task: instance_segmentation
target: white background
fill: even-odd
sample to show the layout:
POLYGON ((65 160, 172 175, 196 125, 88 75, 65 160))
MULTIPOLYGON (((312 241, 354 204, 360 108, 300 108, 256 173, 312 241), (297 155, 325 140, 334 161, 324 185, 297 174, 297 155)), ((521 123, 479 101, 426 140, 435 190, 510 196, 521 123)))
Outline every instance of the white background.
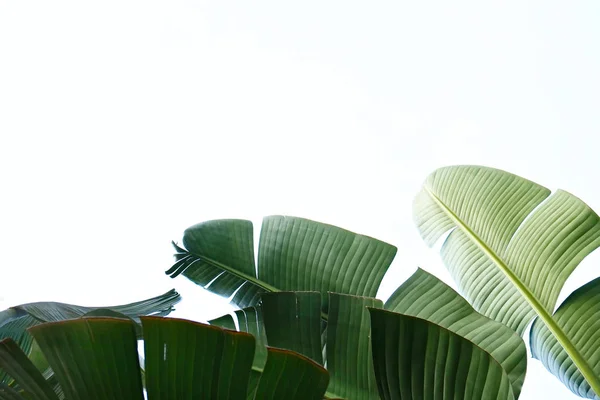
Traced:
MULTIPOLYGON (((163 274, 172 262, 170 240, 178 240, 185 228, 202 220, 234 217, 254 220, 257 229, 264 214, 289 214, 319 220, 388 241, 400 249, 378 296, 384 299, 419 266, 446 280, 448 276, 437 255, 423 245, 412 223, 411 203, 426 175, 438 167, 453 164, 481 164, 508 170, 554 189, 561 188, 576 194, 598 211, 600 207, 598 148, 600 92, 600 2, 337 2, 159 1, 46 2, 1 0, 0 15, 0 309, 25 302, 53 300, 85 305, 111 305, 151 297, 175 286, 185 298, 174 315, 203 321, 229 311, 225 301, 203 291, 182 278, 172 280, 163 274)), ((576 399, 532 358, 521 399, 576 399)), ((598 275, 599 255, 589 256, 568 283, 560 301, 575 288, 598 275)))

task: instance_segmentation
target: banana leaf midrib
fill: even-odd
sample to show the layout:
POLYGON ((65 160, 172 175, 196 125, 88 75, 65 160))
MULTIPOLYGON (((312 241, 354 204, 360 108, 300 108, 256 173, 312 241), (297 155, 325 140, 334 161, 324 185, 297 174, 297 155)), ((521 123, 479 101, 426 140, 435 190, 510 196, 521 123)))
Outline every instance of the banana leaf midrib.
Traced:
MULTIPOLYGON (((241 279, 249 282, 267 291, 272 292, 277 292, 281 291, 281 290, 263 281, 245 273, 241 272, 233 267, 227 265, 205 256, 196 254, 185 250, 188 254, 206 263, 222 270, 222 271, 230 273, 235 276, 241 279)), ((165 274, 171 274, 175 271, 169 270, 165 274)))
MULTIPOLYGON (((201 256, 190 252, 186 250, 188 254, 199 259, 204 262, 205 262, 226 272, 231 273, 241 279, 246 280, 265 290, 269 292, 281 292, 282 290, 270 285, 263 281, 246 274, 210 258, 205 256, 201 256)), ((328 320, 328 314, 324 312, 321 313, 321 318, 326 321, 328 320)), ((168 274, 172 271, 170 270, 166 272, 168 274)))
POLYGON ((484 241, 479 238, 475 232, 447 206, 442 200, 437 197, 427 185, 423 185, 424 189, 433 200, 460 229, 488 256, 513 284, 556 338, 557 340, 573 361, 596 394, 600 396, 600 377, 596 376, 592 368, 552 317, 536 297, 522 281, 513 273, 508 266, 484 241))

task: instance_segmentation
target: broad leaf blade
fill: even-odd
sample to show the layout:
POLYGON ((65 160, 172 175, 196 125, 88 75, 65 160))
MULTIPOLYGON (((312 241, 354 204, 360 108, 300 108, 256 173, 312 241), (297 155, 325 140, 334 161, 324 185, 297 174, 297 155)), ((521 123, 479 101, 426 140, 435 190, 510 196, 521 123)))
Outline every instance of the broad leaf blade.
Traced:
MULTIPOLYGON (((554 318, 567 335, 573 338, 574 344, 594 368, 595 375, 600 376, 600 280, 599 277, 576 290, 564 301, 554 314, 554 318)), ((536 319, 532 327, 530 335, 531 350, 533 357, 539 359, 548 370, 556 376, 574 393, 579 396, 591 399, 600 399, 593 391, 580 372, 574 365, 572 361, 548 329, 540 320, 536 319)))
MULTIPOLYGON (((257 343, 264 350, 268 340, 268 345, 299 351, 321 362, 322 346, 326 342, 326 361, 331 377, 330 386, 327 390, 328 398, 346 397, 353 399, 370 399, 377 396, 373 370, 369 336, 370 326, 368 307, 382 307, 382 302, 377 299, 329 293, 329 301, 328 328, 323 336, 321 330, 323 321, 320 314, 322 295, 315 292, 281 292, 264 295, 262 306, 236 311, 240 330, 252 333, 261 338, 257 343), (263 324, 262 314, 266 320, 263 324)), ((234 322, 228 314, 210 322, 230 327, 234 322)), ((262 369, 263 365, 257 364, 255 360, 255 368, 262 369)))
POLYGON ((166 319, 151 317, 142 317, 145 341, 147 391, 149 400, 166 399, 201 398, 240 399, 246 396, 255 346, 253 337, 245 333, 225 330, 217 327, 179 319, 166 319))
MULTIPOLYGON (((88 307, 56 302, 42 302, 30 303, 12 307, 0 313, 4 316, 0 326, 0 339, 9 337, 13 339, 27 355, 31 352, 32 339, 27 329, 41 323, 54 322, 81 317, 96 310, 103 309, 122 314, 138 322, 140 315, 152 315, 163 316, 169 314, 177 303, 181 300, 181 296, 173 289, 161 295, 141 301, 123 305, 104 307, 88 307)), ((6 378, 0 370, 0 382, 5 382, 6 378)))
POLYGON ((269 346, 292 350, 305 356, 322 365, 323 359, 321 341, 321 294, 317 292, 281 292, 262 294, 262 308, 267 339, 269 346))
POLYGON ((82 317, 86 314, 98 309, 104 309, 123 314, 130 318, 135 319, 142 315, 165 315, 169 313, 173 310, 173 306, 181 300, 181 296, 173 289, 163 294, 146 300, 123 305, 88 307, 55 302, 44 302, 23 304, 15 307, 24 311, 36 319, 42 322, 54 322, 82 317))
POLYGON ((418 318, 376 309, 370 309, 371 313, 373 355, 376 378, 380 396, 384 399, 415 399, 430 400, 444 398, 458 399, 511 400, 515 398, 508 377, 501 366, 486 352, 469 341, 436 324, 418 318))
MULTIPOLYGON (((4 369, 19 385, 22 389, 36 400, 58 400, 58 398, 39 371, 27 357, 15 342, 11 339, 5 339, 0 342, 0 368, 4 369)), ((14 394, 7 390, 10 395, 14 394)))
POLYGON ((396 290, 385 304, 385 309, 402 314, 420 318, 436 324, 470 341, 488 353, 504 368, 511 383, 514 397, 518 399, 525 377, 527 362, 526 348, 522 339, 511 329, 478 313, 456 292, 437 278, 419 268, 415 273, 396 290))
MULTIPOLYGON (((30 351, 33 343, 33 339, 27 331, 27 329, 38 324, 40 322, 29 315, 25 314, 21 317, 16 319, 12 319, 0 327, 0 340, 2 339, 9 338, 15 341, 27 355, 30 351)), ((7 373, 0 368, 0 384, 8 384, 11 380, 7 373)))
POLYGON ((132 322, 120 319, 96 318, 87 318, 37 325, 29 330, 44 353, 68 399, 106 400, 113 399, 143 399, 143 390, 138 359, 136 333, 132 322))
POLYGON ((23 400, 23 397, 20 396, 17 391, 16 391, 10 387, 5 385, 0 385, 0 400, 23 400))
MULTIPOLYGON (((176 251, 176 262, 166 273, 173 278, 182 274, 193 282, 221 296, 230 297, 243 285, 253 287, 247 287, 246 291, 259 292, 261 288, 246 282, 256 279, 252 222, 246 220, 227 219, 223 220, 212 220, 197 224, 185 230, 183 238, 183 244, 185 249, 174 244, 176 251)), ((241 308, 256 303, 252 297, 248 300, 234 302, 241 308)))
POLYGON ((272 216, 264 218, 259 246, 259 277, 281 290, 331 292, 369 297, 375 297, 381 282, 395 255, 397 250, 394 246, 370 237, 354 233, 341 228, 301 218, 281 216, 272 216))
POLYGON ((329 376, 326 370, 315 362, 297 353, 288 350, 272 348, 268 348, 268 353, 267 362, 257 387, 255 397, 256 400, 277 400, 281 399, 292 400, 320 400, 324 397, 329 380, 329 376))
MULTIPOLYGON (((255 352, 253 366, 258 369, 262 370, 265 366, 267 355, 267 339, 263 319, 263 315, 261 307, 248 307, 234 312, 237 318, 240 331, 252 334, 256 341, 255 352)), ((235 323, 230 315, 225 315, 216 319, 209 321, 209 324, 232 330, 236 330, 235 323)))
POLYGON ((327 331, 327 344, 326 348, 327 360, 327 368, 331 377, 328 393, 333 393, 336 397, 360 400, 367 400, 377 398, 377 387, 375 382, 370 335, 371 325, 369 312, 367 307, 376 308, 382 308, 383 303, 378 299, 329 293, 329 315, 327 331))
POLYGON ((176 263, 166 273, 174 278, 180 273, 208 290, 226 297, 233 295, 232 303, 242 308, 257 304, 262 292, 293 291, 304 291, 333 292, 374 297, 382 279, 396 253, 396 248, 386 243, 333 226, 296 217, 271 216, 264 219, 260 235, 257 276, 254 266, 252 234, 252 226, 249 221, 235 220, 224 220, 210 221, 193 226, 185 231, 183 240, 186 250, 177 246, 176 263))
POLYGON ((442 257, 461 291, 479 312, 511 327, 521 334, 529 322, 537 315, 551 331, 591 385, 596 393, 600 393, 600 377, 594 373, 591 363, 581 353, 582 349, 578 348, 552 318, 551 314, 564 282, 582 259, 600 245, 600 218, 582 201, 566 192, 558 191, 542 203, 550 191, 541 186, 506 172, 483 167, 461 166, 439 169, 429 176, 414 203, 414 216, 421 234, 427 243, 432 244, 447 228, 456 227, 449 235, 442 248, 442 257))

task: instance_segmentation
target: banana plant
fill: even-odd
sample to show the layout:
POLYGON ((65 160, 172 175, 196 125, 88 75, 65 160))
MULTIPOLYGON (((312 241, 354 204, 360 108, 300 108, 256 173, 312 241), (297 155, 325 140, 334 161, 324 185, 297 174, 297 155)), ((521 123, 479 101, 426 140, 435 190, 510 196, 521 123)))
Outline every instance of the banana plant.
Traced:
POLYGON ((427 245, 432 246, 446 234, 441 249, 441 256, 461 292, 477 311, 514 329, 519 335, 523 335, 528 324, 535 319, 530 335, 533 354, 574 393, 587 398, 600 399, 600 338, 597 327, 600 322, 597 280, 576 291, 554 312, 559 294, 567 278, 584 258, 600 245, 600 217, 582 201, 568 192, 560 190, 553 193, 543 186, 504 171, 480 166, 454 166, 438 169, 429 176, 413 202, 413 215, 420 234, 427 245))
MULTIPOLYGON (((253 335, 184 320, 159 317, 142 317, 144 343, 146 392, 149 400, 210 399, 235 399, 246 398, 251 377, 255 346, 253 335)), ((65 321, 41 324, 29 329, 50 364, 67 399, 76 400, 145 399, 137 350, 137 336, 134 322, 125 318, 85 317, 65 321)), ((252 389, 252 399, 322 399, 329 378, 325 369, 307 358, 291 351, 268 348, 266 363, 252 389)), ((18 390, 6 386, 0 389, 0 400, 55 400, 59 398, 39 371, 12 339, 4 339, 0 344, 0 364, 19 384, 18 390)))

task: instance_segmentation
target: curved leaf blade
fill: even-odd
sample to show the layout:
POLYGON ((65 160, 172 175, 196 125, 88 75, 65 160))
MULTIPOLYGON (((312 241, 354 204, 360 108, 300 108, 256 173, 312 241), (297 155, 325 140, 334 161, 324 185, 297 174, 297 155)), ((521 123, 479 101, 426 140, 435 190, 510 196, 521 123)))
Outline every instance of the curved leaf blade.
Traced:
POLYGON ((5 385, 0 385, 0 400, 23 400, 23 397, 20 396, 17 391, 16 391, 10 387, 5 385))
MULTIPOLYGON (((554 318, 559 326, 564 330, 566 335, 573 338, 574 344, 580 351, 582 355, 593 367, 596 375, 600 377, 600 324, 600 278, 597 278, 576 290, 564 301, 554 314, 554 318)), ((600 399, 593 391, 580 372, 549 330, 540 320, 536 319, 531 329, 530 338, 531 349, 533 357, 539 359, 548 370, 560 379, 572 392, 581 397, 592 399, 600 399)))
POLYGON ((518 399, 525 378, 527 363, 527 354, 525 344, 522 339, 513 330, 502 324, 477 313, 470 304, 451 288, 434 276, 419 268, 408 280, 395 291, 385 304, 385 309, 398 313, 423 319, 436 324, 472 342, 486 352, 498 362, 505 371, 511 384, 514 397, 518 399))
MULTIPOLYGON (((48 384, 42 375, 26 355, 12 339, 5 339, 0 342, 0 368, 4 369, 20 386, 25 392, 36 400, 58 400, 58 398, 53 390, 48 384)), ((6 391, 12 394, 12 392, 6 391)))
POLYGON ((140 301, 123 305, 104 307, 89 307, 56 302, 41 302, 29 303, 9 308, 1 313, 5 316, 0 326, 0 339, 9 337, 16 341, 26 354, 31 352, 32 339, 27 329, 41 323, 63 321, 63 320, 79 318, 96 310, 106 310, 124 315, 139 323, 139 315, 151 315, 162 316, 167 315, 174 309, 174 305, 182 299, 179 294, 173 289, 164 294, 140 301))
POLYGON ((75 399, 105 400, 118 398, 143 400, 143 390, 137 351, 137 340, 134 326, 131 321, 120 319, 99 318, 79 319, 43 324, 30 328, 30 331, 42 350, 65 394, 66 398, 75 399))
POLYGON ((442 398, 496 400, 511 400, 515 398, 507 375, 501 366, 487 352, 460 336, 440 326, 422 319, 377 309, 370 309, 371 314, 373 354, 375 373, 380 396, 384 399, 421 399, 425 400, 442 398))
MULTIPOLYGON (((316 292, 280 292, 263 295, 264 299, 259 307, 235 311, 242 331, 266 334, 260 341, 262 346, 269 345, 297 351, 301 354, 322 361, 321 355, 322 347, 326 344, 325 360, 330 376, 329 386, 326 393, 327 398, 371 399, 378 396, 374 378, 370 338, 370 319, 367 307, 382 307, 383 303, 378 299, 331 293, 329 293, 329 312, 326 332, 321 334, 322 321, 320 312, 322 305, 322 295, 316 292), (256 310, 257 319, 248 310, 256 310)), ((231 327, 233 321, 228 314, 210 322, 231 327)))
POLYGON ((268 353, 267 362, 257 387, 255 397, 256 400, 277 400, 281 399, 298 400, 320 400, 324 397, 330 376, 324 368, 308 358, 294 352, 288 350, 273 348, 268 348, 268 353))
MULTIPOLYGON (((206 221, 195 225, 185 230, 183 237, 183 244, 185 249, 174 244, 176 263, 165 273, 175 279, 180 273, 193 282, 221 296, 230 297, 243 285, 248 286, 245 290, 256 292, 262 291, 261 287, 248 282, 259 282, 256 276, 253 237, 253 226, 252 221, 232 219, 206 221)), ((234 303, 240 307, 245 307, 253 304, 251 295, 250 300, 238 301, 234 303)))
MULTIPOLYGON (((267 357, 267 339, 264 326, 262 308, 260 307, 248 307, 234 312, 237 318, 239 326, 239 331, 249 333, 254 336, 256 342, 253 366, 254 368, 262 370, 265 365, 267 357)), ((235 324, 231 315, 226 315, 209 321, 210 324, 226 329, 237 330, 235 324)))
POLYGON ((210 221, 193 226, 185 231, 183 241, 185 248, 177 247, 177 262, 166 273, 174 278, 180 273, 208 290, 226 297, 233 295, 232 303, 242 308, 257 304, 262 292, 293 291, 304 291, 333 292, 374 297, 379 286, 396 253, 396 248, 386 243, 333 226, 301 218, 282 216, 264 217, 260 236, 257 274, 253 262, 252 224, 248 221, 238 220, 224 220, 210 221))
POLYGON ((506 324, 522 334, 528 323, 537 315, 550 330, 596 392, 600 394, 600 378, 572 341, 556 323, 551 314, 564 282, 582 259, 600 245, 600 218, 581 200, 563 191, 556 192, 545 201, 549 191, 539 185, 506 172, 484 167, 460 166, 439 169, 429 176, 414 203, 414 215, 421 234, 428 244, 432 244, 448 227, 455 227, 442 246, 442 258, 462 292, 476 310, 491 318, 506 324))
POLYGON ((281 216, 270 216, 263 220, 259 250, 259 277, 281 290, 330 292, 370 297, 375 297, 384 275, 393 260, 397 250, 394 246, 370 237, 354 233, 338 227, 301 218, 281 216))
POLYGON ((254 339, 250 334, 226 330, 220 328, 191 321, 171 318, 142 317, 146 362, 146 380, 149 400, 166 399, 201 398, 240 399, 246 396, 255 346, 254 339))
POLYGON ((317 292, 279 292, 277 293, 263 293, 261 306, 263 315, 268 346, 292 350, 307 357, 323 366, 323 358, 321 342, 321 294, 317 292))
MULTIPOLYGON (((0 340, 3 339, 9 338, 15 341, 26 354, 30 353, 33 343, 33 339, 27 331, 27 329, 38 324, 39 321, 24 313, 22 317, 10 320, 0 327, 0 340)), ((7 373, 0 368, 0 384, 8 384, 11 380, 7 373)))
POLYGON ((374 371, 370 337, 371 333, 371 323, 368 308, 383 308, 383 302, 379 299, 329 293, 329 316, 326 336, 327 340, 326 345, 327 368, 331 376, 328 392, 333 394, 337 397, 359 400, 366 400, 377 398, 378 394, 374 371))

